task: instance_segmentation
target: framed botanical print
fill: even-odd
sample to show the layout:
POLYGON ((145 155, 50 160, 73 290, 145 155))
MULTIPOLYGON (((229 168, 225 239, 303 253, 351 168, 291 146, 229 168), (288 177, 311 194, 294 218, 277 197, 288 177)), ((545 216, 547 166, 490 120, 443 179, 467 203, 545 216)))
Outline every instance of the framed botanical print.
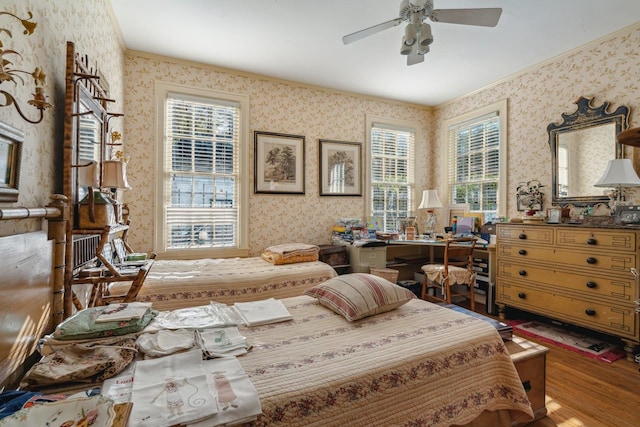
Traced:
POLYGON ((362 196, 361 172, 362 158, 361 143, 326 140, 319 140, 319 162, 320 196, 362 196))
POLYGON ((254 175, 254 193, 289 194, 305 194, 305 136, 256 131, 254 135, 255 162, 254 175))

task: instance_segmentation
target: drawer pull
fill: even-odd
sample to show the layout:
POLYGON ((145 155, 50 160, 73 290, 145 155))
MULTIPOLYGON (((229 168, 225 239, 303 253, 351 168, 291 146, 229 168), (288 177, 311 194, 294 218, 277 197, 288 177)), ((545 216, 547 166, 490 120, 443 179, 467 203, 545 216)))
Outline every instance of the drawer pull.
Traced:
POLYGON ((588 264, 592 264, 592 265, 597 263, 597 259, 593 257, 588 257, 586 260, 586 261, 588 264))
POLYGON ((593 309, 586 309, 585 312, 586 315, 590 316, 594 316, 596 313, 597 312, 593 309))
POLYGON ((520 292, 519 294, 518 292, 518 297, 522 299, 525 299, 526 298, 526 294, 524 292, 520 292))
POLYGON ((528 273, 524 270, 519 270, 519 275, 522 276, 526 276, 527 274, 528 273))
POLYGON ((527 251, 525 249, 521 249, 518 251, 519 255, 523 255, 523 256, 527 254, 527 251))
POLYGON ((522 383, 523 387, 525 390, 525 392, 527 392, 531 391, 532 387, 530 381, 528 380, 523 382, 522 383))
POLYGON ((597 284, 595 282, 591 281, 590 281, 586 283, 586 286, 591 289, 592 289, 596 288, 597 284))
POLYGON ((596 245, 597 242, 596 239, 590 238, 585 242, 589 245, 596 245))
POLYGON ((522 240, 525 240, 527 237, 527 235, 523 233, 519 234, 518 238, 522 240))

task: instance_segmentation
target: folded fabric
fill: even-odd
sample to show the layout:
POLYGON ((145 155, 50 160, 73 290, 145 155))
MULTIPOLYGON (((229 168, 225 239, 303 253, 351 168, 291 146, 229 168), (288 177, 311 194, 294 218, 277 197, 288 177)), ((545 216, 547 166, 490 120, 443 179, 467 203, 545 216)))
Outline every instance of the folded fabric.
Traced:
POLYGON ((249 302, 235 303, 233 308, 247 326, 256 326, 290 320, 293 318, 284 304, 279 300, 272 298, 264 300, 249 302))
POLYGON ((167 427, 172 425, 189 423, 205 419, 218 412, 216 401, 207 382, 202 366, 202 354, 200 349, 164 357, 136 362, 132 393, 133 408, 129 420, 129 427, 145 426, 154 427, 167 427))
POLYGON ((92 307, 80 311, 68 318, 57 326, 52 335, 55 339, 65 340, 69 339, 72 340, 94 338, 99 338, 113 336, 118 336, 140 331, 144 328, 158 315, 158 311, 149 308, 141 318, 120 321, 96 322, 97 317, 101 315, 105 307, 92 307))
POLYGON ((137 338, 136 342, 140 349, 146 356, 153 357, 160 357, 169 355, 181 351, 192 349, 196 342, 193 330, 179 329, 177 330, 162 330, 155 333, 146 333, 141 335, 137 338))
POLYGON ((237 325, 239 320, 233 310, 225 304, 214 303, 204 306, 200 306, 174 310, 167 313, 158 319, 159 325, 167 329, 194 328, 194 329, 231 326, 237 325))
POLYGON ((223 425, 227 426, 236 425, 254 420, 262 413, 261 405, 257 392, 250 379, 236 358, 222 358, 202 361, 202 368, 206 375, 208 382, 217 402, 218 412, 214 415, 199 422, 188 424, 189 427, 209 427, 223 425))
POLYGON ((72 382, 98 382, 116 375, 131 363, 137 352, 135 340, 131 339, 124 339, 112 345, 79 344, 66 346, 45 357, 35 364, 27 373, 21 383, 21 388, 27 388, 72 382))
POLYGON ((196 331, 196 339, 203 352, 208 358, 219 357, 239 356, 247 353, 250 347, 245 337, 240 332, 237 327, 233 326, 234 327, 216 328, 196 331))
POLYGON ((313 245, 298 243, 291 243, 279 245, 271 246, 265 249, 261 256, 265 260, 275 265, 279 265, 292 263, 318 261, 319 255, 319 248, 317 245, 313 245))
POLYGON ((117 321, 122 321, 142 318, 147 311, 151 308, 152 304, 150 303, 136 302, 130 303, 116 303, 101 307, 101 311, 94 320, 99 323, 117 321))

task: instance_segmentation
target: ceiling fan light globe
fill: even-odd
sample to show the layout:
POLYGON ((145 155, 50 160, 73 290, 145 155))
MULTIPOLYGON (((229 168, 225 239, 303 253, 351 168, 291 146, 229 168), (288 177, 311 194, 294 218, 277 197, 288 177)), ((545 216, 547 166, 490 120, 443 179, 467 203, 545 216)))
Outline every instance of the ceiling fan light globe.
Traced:
POLYGON ((418 45, 417 53, 420 55, 422 55, 427 54, 430 50, 430 48, 427 44, 426 46, 418 45))
POLYGON ((403 40, 403 44, 404 42, 407 46, 411 46, 416 43, 417 39, 417 31, 414 25, 410 24, 408 24, 405 28, 405 34, 403 40))
POLYGON ((401 47, 400 52, 402 55, 408 55, 410 54, 412 50, 412 46, 406 43, 406 37, 403 36, 402 43, 401 47))
POLYGON ((433 37, 430 25, 425 23, 423 23, 420 27, 420 31, 419 44, 422 46, 428 46, 433 43, 433 37))

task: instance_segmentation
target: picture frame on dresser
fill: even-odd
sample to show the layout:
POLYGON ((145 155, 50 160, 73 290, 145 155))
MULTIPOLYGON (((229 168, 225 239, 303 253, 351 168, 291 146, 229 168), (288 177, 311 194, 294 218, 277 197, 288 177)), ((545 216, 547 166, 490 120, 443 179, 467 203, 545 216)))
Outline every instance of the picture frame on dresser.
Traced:
POLYGON ((269 194, 305 194, 305 137, 300 135, 292 135, 270 132, 254 131, 254 190, 256 194, 262 193, 269 194))
POLYGON ((0 122, 0 202, 18 202, 22 147, 24 140, 24 133, 20 130, 4 122, 0 122))
POLYGON ((362 145, 359 143, 319 139, 319 166, 320 196, 362 196, 362 166, 362 145))

